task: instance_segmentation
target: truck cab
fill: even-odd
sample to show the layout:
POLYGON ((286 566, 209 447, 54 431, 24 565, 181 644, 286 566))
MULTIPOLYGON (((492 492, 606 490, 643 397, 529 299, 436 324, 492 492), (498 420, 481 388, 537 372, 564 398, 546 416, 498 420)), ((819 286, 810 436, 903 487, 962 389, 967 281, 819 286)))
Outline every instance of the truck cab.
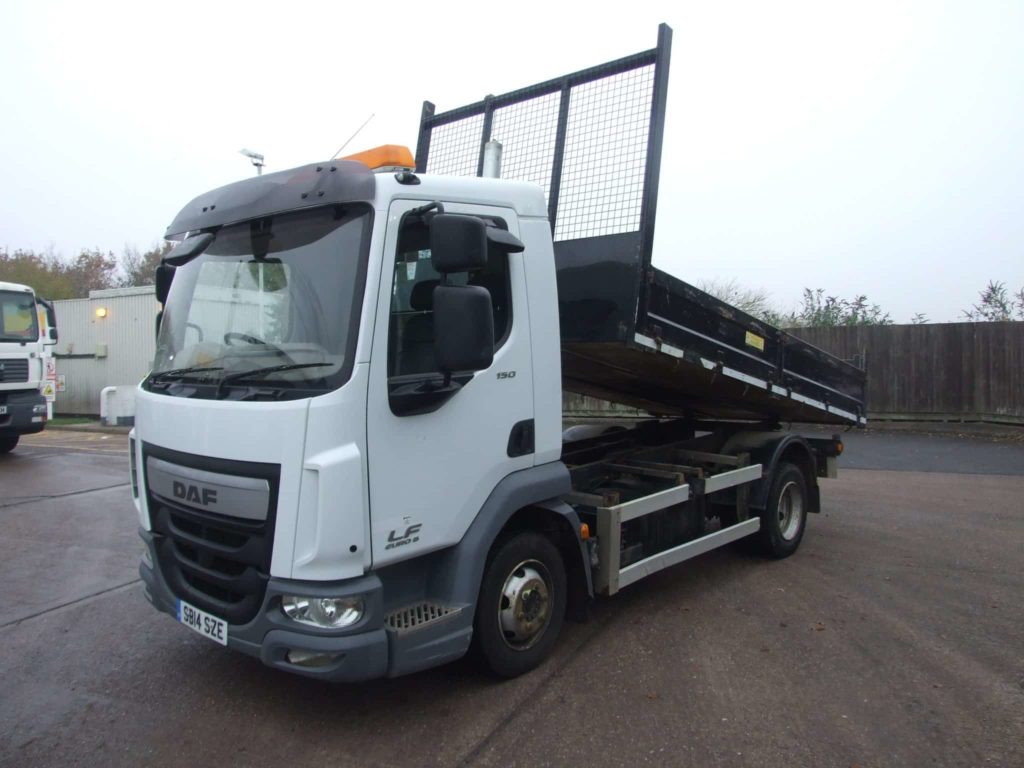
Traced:
POLYGON ((533 185, 484 179, 422 178, 410 185, 401 174, 375 173, 360 162, 338 161, 245 181, 192 202, 172 227, 179 236, 195 230, 217 234, 188 237, 166 259, 174 270, 162 317, 155 365, 138 395, 132 450, 135 500, 149 561, 142 566, 149 596, 160 607, 179 615, 181 601, 228 622, 228 643, 259 650, 266 661, 291 667, 327 644, 335 657, 348 657, 337 673, 367 677, 403 671, 435 654, 465 652, 471 627, 452 620, 431 647, 396 658, 389 654, 384 629, 396 610, 454 615, 471 606, 477 585, 461 584, 463 563, 449 551, 464 539, 484 508, 505 486, 530 489, 517 505, 548 500, 569 489, 568 473, 561 463, 561 388, 554 262, 543 194, 533 185), (447 311, 455 320, 453 357, 478 354, 477 326, 491 326, 479 369, 467 370, 463 359, 442 371, 435 355, 435 314, 447 311), (304 613, 314 596, 343 596, 335 610, 352 619, 345 637, 330 638, 304 613), (431 233, 447 221, 476 237, 477 263, 459 263, 468 247, 457 239, 440 243, 431 233), (435 596, 428 580, 454 581, 435 596), (296 621, 281 606, 294 605, 296 621), (295 634, 309 626, 312 639, 295 634))
POLYGON ((52 304, 36 297, 30 286, 0 281, 0 454, 9 452, 15 448, 21 436, 42 431, 47 421, 48 412, 46 399, 40 391, 46 376, 45 359, 48 355, 48 348, 57 342, 56 320, 52 304))

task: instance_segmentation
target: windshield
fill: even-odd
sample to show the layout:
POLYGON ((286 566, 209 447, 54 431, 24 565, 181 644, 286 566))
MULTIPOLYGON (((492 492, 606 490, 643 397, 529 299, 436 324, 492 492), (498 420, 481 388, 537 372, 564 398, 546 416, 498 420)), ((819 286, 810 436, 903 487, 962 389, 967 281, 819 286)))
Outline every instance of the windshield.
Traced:
POLYGON ((178 396, 240 399, 305 397, 340 387, 351 375, 364 281, 371 218, 368 206, 327 206, 223 227, 203 253, 176 269, 162 319, 153 371, 144 384, 148 389, 178 396))
POLYGON ((39 338, 39 329, 34 298, 30 293, 10 291, 0 291, 0 342, 36 342, 39 338))

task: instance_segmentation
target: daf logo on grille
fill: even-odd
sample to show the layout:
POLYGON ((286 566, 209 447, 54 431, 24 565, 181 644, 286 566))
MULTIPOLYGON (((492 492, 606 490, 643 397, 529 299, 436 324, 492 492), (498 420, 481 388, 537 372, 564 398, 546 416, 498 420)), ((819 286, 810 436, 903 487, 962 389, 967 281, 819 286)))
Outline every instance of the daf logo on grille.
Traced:
POLYGON ((186 501, 192 503, 200 504, 204 506, 215 505, 217 502, 217 491, 213 489, 177 481, 173 481, 173 493, 175 497, 186 501))
POLYGON ((267 519, 270 508, 270 484, 268 479, 224 474, 178 465, 149 455, 145 460, 145 484, 153 495, 170 503, 172 508, 185 507, 198 511, 261 522, 267 519))

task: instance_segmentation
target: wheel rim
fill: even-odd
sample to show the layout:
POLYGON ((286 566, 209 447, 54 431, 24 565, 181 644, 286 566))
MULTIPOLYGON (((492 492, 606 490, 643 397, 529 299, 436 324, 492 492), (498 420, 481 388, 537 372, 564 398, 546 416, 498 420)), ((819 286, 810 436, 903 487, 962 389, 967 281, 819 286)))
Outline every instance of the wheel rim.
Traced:
POLYGON ((499 600, 498 613, 499 628, 506 645, 515 650, 526 650, 538 642, 551 618, 551 584, 549 572, 543 564, 535 560, 527 560, 516 566, 505 580, 499 600))
POLYGON ((802 524, 803 514, 803 499, 802 494, 797 483, 793 481, 788 481, 781 491, 777 508, 779 532, 782 538, 791 542, 798 534, 802 524))

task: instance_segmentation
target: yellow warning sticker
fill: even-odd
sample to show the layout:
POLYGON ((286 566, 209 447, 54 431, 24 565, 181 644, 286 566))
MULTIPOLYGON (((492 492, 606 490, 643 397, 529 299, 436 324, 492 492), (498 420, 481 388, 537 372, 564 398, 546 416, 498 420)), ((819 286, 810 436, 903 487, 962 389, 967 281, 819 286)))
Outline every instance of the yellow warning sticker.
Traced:
POLYGON ((764 338, 747 331, 745 335, 745 341, 747 345, 755 348, 758 350, 763 352, 765 347, 765 342, 764 338))

